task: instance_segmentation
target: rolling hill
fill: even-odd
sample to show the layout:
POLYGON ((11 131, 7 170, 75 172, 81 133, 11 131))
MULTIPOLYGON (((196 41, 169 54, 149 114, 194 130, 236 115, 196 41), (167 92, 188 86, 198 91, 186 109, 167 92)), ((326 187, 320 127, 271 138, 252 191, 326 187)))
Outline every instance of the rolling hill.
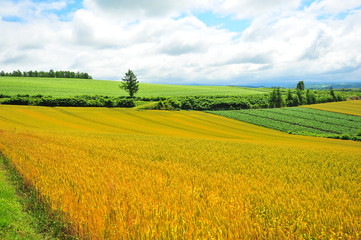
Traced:
MULTIPOLYGON (((125 96, 127 96, 126 92, 117 86, 121 83, 118 81, 95 80, 87 79, 72 79, 66 78, 62 79, 54 78, 39 78, 17 77, 0 77, 0 94, 10 95, 25 94, 34 95, 39 94, 46 95, 50 95, 54 97, 67 97, 83 95, 125 96)), ((172 85, 158 84, 140 83, 140 89, 137 96, 146 97, 155 97, 160 96, 164 97, 177 96, 212 95, 246 95, 267 93, 268 89, 247 88, 243 87, 221 86, 203 86, 181 85, 172 85)))
POLYGON ((292 135, 203 112, 189 111, 139 111, 128 109, 16 106, 0 106, 0 150, 16 168, 27 184, 36 188, 37 196, 45 200, 51 209, 61 211, 63 220, 70 224, 70 233, 85 239, 173 239, 177 238, 198 239, 256 239, 262 236, 267 239, 358 239, 360 226, 360 156, 361 142, 356 142, 292 135))

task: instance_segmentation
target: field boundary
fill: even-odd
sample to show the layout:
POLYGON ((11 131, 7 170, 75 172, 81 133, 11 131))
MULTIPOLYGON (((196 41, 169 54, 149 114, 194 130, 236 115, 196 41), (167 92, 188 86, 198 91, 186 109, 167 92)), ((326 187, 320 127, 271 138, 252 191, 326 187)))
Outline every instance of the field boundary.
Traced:
POLYGON ((14 187, 15 193, 18 197, 20 204, 24 210, 33 220, 31 226, 34 230, 36 234, 41 235, 41 239, 48 239, 55 240, 59 239, 70 240, 78 240, 78 238, 72 235, 69 226, 59 219, 62 218, 60 213, 55 211, 51 210, 48 204, 47 204, 38 197, 38 194, 34 187, 26 183, 23 178, 12 164, 10 159, 8 159, 0 150, 0 163, 3 167, 6 173, 8 182, 14 187))

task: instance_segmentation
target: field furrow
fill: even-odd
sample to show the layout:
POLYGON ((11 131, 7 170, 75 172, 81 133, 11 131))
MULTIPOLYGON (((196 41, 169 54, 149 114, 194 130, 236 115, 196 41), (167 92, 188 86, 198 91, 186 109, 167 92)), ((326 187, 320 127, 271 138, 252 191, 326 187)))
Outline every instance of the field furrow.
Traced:
POLYGON ((303 106, 306 108, 316 109, 321 110, 335 112, 353 115, 360 116, 361 116, 361 101, 359 100, 355 100, 353 101, 348 101, 340 103, 336 102, 334 103, 314 104, 316 105, 303 106))
POLYGON ((61 211, 65 222, 71 223, 71 232, 82 239, 306 239, 360 239, 361 201, 361 164, 360 160, 361 146, 360 142, 291 135, 208 113, 191 111, 137 111, 129 109, 87 108, 55 108, 20 106, 0 106, 0 150, 23 177, 26 183, 36 188, 38 194, 52 209, 61 211))
POLYGON ((289 132, 299 134, 326 136, 335 137, 345 134, 349 134, 350 136, 354 136, 355 140, 359 139, 357 135, 361 128, 361 117, 337 113, 297 107, 292 108, 272 109, 258 109, 229 111, 209 111, 213 113, 265 127, 285 132, 289 132))

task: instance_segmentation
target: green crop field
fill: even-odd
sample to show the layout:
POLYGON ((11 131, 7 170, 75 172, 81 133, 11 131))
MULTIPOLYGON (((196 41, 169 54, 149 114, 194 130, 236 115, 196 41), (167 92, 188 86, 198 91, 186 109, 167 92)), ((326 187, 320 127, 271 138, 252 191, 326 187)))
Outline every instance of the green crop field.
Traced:
MULTIPOLYGON (((56 97, 68 97, 80 95, 94 95, 117 96, 127 96, 126 92, 117 86, 121 83, 118 81, 95 80, 83 79, 71 79, 49 78, 8 77, 0 77, 0 94, 13 95, 22 94, 37 95, 35 94, 50 95, 56 97)), ((201 86, 179 85, 152 84, 146 83, 140 83, 140 89, 137 96, 146 97, 166 96, 164 97, 177 96, 212 95, 239 95, 262 94, 269 91, 265 89, 258 89, 227 86, 201 86)))
POLYGON ((329 112, 320 110, 297 107, 292 108, 270 109, 259 109, 226 111, 209 111, 212 113, 250 123, 285 132, 304 135, 318 136, 333 137, 343 135, 356 136, 360 130, 361 126, 361 117, 348 115, 340 113, 329 112))

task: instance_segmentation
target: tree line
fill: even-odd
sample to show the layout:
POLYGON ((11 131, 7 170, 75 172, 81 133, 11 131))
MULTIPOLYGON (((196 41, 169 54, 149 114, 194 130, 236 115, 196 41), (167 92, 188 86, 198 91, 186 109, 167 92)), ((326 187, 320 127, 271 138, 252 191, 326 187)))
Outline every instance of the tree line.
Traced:
POLYGON ((304 82, 300 81, 297 85, 295 90, 288 89, 286 94, 282 93, 281 88, 273 88, 269 96, 269 108, 279 108, 287 106, 288 107, 292 107, 302 105, 306 105, 319 103, 332 102, 342 101, 347 100, 345 96, 335 93, 331 86, 329 92, 322 90, 323 91, 318 91, 306 89, 305 92, 304 82))
POLYGON ((82 72, 63 71, 59 71, 49 70, 48 72, 44 71, 25 71, 15 70, 12 72, 6 72, 2 71, 0 72, 0 76, 19 77, 36 77, 57 78, 69 78, 88 79, 92 79, 92 78, 88 73, 82 72))

